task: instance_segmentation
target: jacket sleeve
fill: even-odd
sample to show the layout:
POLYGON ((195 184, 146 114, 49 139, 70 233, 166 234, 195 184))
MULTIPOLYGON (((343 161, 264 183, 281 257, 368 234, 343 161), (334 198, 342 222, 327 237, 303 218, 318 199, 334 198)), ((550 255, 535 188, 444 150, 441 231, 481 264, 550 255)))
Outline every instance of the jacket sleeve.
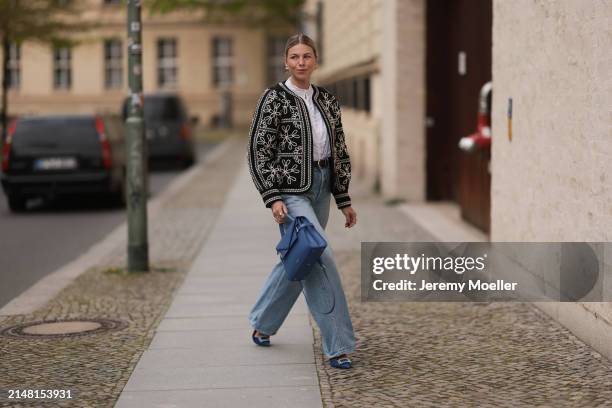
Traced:
POLYGON ((253 117, 249 133, 249 138, 247 158, 249 170, 255 186, 260 194, 266 207, 271 207, 273 202, 282 199, 277 187, 279 175, 274 165, 276 160, 280 103, 277 99, 276 91, 271 89, 266 89, 258 101, 253 117))
POLYGON ((339 209, 346 207, 351 206, 351 199, 348 192, 351 176, 351 163, 347 147, 345 141, 345 137, 342 124, 340 107, 338 101, 334 100, 332 107, 336 119, 334 149, 334 167, 335 172, 334 183, 332 191, 336 204, 339 209))

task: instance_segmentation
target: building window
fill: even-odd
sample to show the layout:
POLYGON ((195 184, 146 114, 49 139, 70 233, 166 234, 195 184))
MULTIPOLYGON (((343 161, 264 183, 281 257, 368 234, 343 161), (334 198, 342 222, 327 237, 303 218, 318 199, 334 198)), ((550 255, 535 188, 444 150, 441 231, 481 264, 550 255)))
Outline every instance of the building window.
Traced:
POLYGON ((278 37, 272 36, 268 37, 267 46, 267 80, 270 85, 285 79, 284 58, 285 58, 284 49, 286 40, 285 37, 278 37))
POLYGON ((333 84, 328 84, 326 87, 332 95, 334 95, 339 102, 338 93, 338 88, 337 83, 331 83, 333 84))
POLYGON ((104 43, 104 59, 105 81, 105 85, 106 89, 117 89, 122 87, 123 83, 123 55, 122 42, 119 40, 106 40, 104 43))
POLYGON ((159 39, 157 43, 158 74, 158 85, 160 88, 167 87, 173 87, 177 85, 177 43, 176 39, 170 39, 167 38, 163 39, 159 39))
POLYGON ((354 109, 358 109, 360 104, 360 98, 361 78, 354 78, 352 81, 352 90, 351 107, 354 109))
POLYGON ((53 67, 54 73, 54 89, 69 89, 71 86, 71 49, 68 47, 57 47, 53 49, 54 61, 53 67))
POLYGON ((8 62, 8 84, 9 88, 14 89, 19 89, 21 80, 20 64, 21 54, 20 45, 13 43, 9 45, 8 62))
POLYGON ((228 37, 213 37, 213 83, 215 87, 230 86, 233 82, 233 60, 232 39, 228 37))
POLYGON ((369 76, 364 78, 363 83, 363 104, 362 109, 369 113, 371 110, 371 101, 370 82, 370 78, 369 76))
POLYGON ((342 106, 354 109, 360 111, 371 112, 371 105, 370 76, 360 76, 339 81, 326 86, 337 98, 342 106))
POLYGON ((350 97, 349 92, 348 81, 344 80, 339 82, 339 100, 341 105, 348 106, 350 102, 350 97))

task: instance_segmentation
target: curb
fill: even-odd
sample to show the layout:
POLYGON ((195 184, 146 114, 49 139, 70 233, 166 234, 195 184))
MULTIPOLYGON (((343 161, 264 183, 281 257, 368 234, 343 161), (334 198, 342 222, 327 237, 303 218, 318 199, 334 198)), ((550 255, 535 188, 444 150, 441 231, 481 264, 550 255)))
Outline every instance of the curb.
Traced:
MULTIPOLYGON (((124 221, 103 239, 89 248, 84 254, 53 272, 45 276, 0 309, 0 317, 27 314, 31 313, 43 306, 83 273, 100 262, 115 249, 118 241, 127 236, 127 221, 124 221)), ((198 164, 183 174, 174 179, 160 194, 148 202, 148 218, 153 218, 159 213, 166 203, 170 201, 176 193, 193 180, 204 165, 222 155, 229 148, 233 138, 229 138, 212 149, 198 164)))

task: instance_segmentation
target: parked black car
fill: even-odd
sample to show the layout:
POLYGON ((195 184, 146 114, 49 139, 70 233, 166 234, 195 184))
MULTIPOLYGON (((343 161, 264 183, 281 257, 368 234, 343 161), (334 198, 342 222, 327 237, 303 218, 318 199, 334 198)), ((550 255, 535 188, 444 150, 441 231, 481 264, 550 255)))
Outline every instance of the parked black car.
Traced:
MULTIPOLYGON (((196 156, 192 136, 193 127, 198 121, 197 117, 189 118, 184 102, 179 95, 171 93, 144 94, 144 114, 145 134, 147 141, 149 162, 153 164, 160 163, 177 163, 185 167, 192 165, 196 160, 196 156)), ((122 116, 127 119, 129 99, 125 99, 122 108, 122 116)))
POLYGON ((10 124, 2 153, 2 173, 0 177, 3 189, 8 198, 9 206, 12 211, 21 211, 25 209, 27 198, 42 196, 47 197, 69 194, 100 194, 111 195, 121 204, 125 204, 125 159, 124 126, 119 116, 87 115, 20 117, 10 124))

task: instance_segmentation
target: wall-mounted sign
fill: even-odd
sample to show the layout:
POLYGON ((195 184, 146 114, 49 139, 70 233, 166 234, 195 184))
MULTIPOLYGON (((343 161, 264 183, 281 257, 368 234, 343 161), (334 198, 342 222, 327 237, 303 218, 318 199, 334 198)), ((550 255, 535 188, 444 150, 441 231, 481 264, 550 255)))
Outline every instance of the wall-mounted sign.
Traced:
POLYGON ((512 141, 512 115, 513 103, 512 98, 509 98, 508 101, 508 140, 511 141, 512 141))

